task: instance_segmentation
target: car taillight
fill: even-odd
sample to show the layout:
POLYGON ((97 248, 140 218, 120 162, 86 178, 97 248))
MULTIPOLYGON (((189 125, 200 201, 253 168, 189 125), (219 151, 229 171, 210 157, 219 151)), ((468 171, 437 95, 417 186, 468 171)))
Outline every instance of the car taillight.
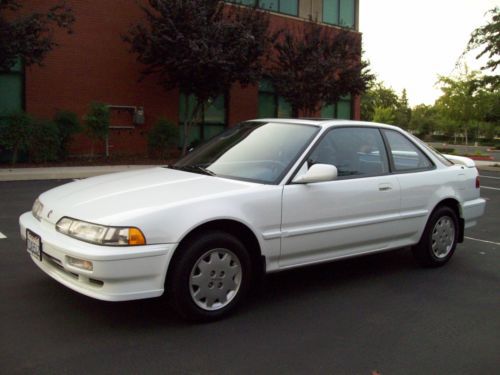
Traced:
POLYGON ((480 178, 478 175, 476 178, 476 188, 480 188, 480 178))

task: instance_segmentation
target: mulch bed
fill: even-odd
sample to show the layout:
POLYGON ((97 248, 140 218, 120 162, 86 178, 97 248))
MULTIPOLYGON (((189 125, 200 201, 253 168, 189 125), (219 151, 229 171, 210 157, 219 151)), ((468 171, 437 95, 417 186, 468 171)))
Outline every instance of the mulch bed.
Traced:
POLYGON ((163 165, 170 164, 176 160, 165 160, 142 157, 129 157, 115 157, 111 158, 97 157, 92 159, 84 158, 69 158, 63 161, 40 163, 31 163, 23 162, 13 165, 9 163, 0 163, 0 168, 25 168, 48 167, 65 167, 88 166, 124 165, 163 165))

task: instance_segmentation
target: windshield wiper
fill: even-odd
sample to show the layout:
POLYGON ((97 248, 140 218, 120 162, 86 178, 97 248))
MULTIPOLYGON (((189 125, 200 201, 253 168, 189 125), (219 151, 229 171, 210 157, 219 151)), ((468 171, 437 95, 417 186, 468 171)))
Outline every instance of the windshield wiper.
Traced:
POLYGON ((216 174, 212 171, 204 167, 198 165, 190 166, 190 168, 192 168, 202 172, 205 174, 212 176, 216 176, 216 174))
POLYGON ((167 166, 168 168, 180 170, 197 173, 200 173, 211 176, 216 176, 216 174, 212 171, 200 165, 177 166, 170 165, 172 166, 167 166))

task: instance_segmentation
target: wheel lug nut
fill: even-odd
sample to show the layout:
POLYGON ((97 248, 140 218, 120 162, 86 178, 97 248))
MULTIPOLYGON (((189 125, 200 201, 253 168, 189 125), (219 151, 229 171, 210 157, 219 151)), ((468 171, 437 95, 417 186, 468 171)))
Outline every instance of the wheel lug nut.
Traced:
POLYGON ((220 281, 220 283, 218 283, 218 287, 220 290, 223 286, 223 285, 220 281))
POLYGON ((222 271, 220 273, 220 277, 224 277, 225 273, 226 272, 222 271))

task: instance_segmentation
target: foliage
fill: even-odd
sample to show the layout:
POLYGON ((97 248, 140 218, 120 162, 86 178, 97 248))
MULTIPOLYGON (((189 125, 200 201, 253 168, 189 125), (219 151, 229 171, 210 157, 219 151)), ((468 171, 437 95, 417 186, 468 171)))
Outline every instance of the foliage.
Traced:
POLYGON ((466 145, 471 134, 476 140, 481 139, 492 140, 499 134, 500 128, 500 91, 498 87, 494 88, 489 85, 484 85, 484 74, 476 71, 470 72, 466 69, 460 73, 453 76, 439 78, 439 84, 443 93, 439 99, 435 102, 434 109, 438 123, 438 131, 449 136, 454 136, 456 141, 457 135, 463 136, 466 145))
POLYGON ((409 127, 412 115, 412 111, 409 106, 406 89, 403 89, 401 96, 398 99, 395 114, 395 124, 407 130, 409 127))
POLYGON ((372 121, 380 123, 390 124, 394 124, 395 122, 395 117, 396 117, 393 109, 388 107, 376 107, 374 111, 374 113, 372 121))
POLYGON ((370 89, 363 94, 361 101, 361 119, 367 121, 372 121, 383 122, 396 125, 405 128, 409 128, 411 116, 411 110, 409 106, 406 89, 403 89, 401 96, 399 97, 391 87, 386 87, 383 82, 375 82, 370 89), (381 112, 381 108, 386 110, 381 112), (378 108, 378 113, 375 112, 378 108), (388 113, 390 109, 391 114, 388 113), (385 120, 387 121, 381 121, 381 119, 385 120))
POLYGON ((345 30, 333 30, 323 27, 311 21, 304 24, 298 32, 286 29, 274 45, 277 55, 271 58, 271 67, 267 74, 275 89, 277 94, 283 97, 292 106, 292 115, 297 117, 300 111, 307 115, 311 115, 315 112, 325 103, 336 103, 341 97, 349 94, 358 95, 365 91, 373 79, 373 75, 367 70, 368 64, 361 60, 361 41, 358 34, 345 30))
POLYGON ((472 50, 478 48, 482 49, 476 57, 478 59, 486 55, 488 58, 486 65, 481 68, 483 70, 488 69, 495 70, 500 63, 500 7, 496 7, 487 12, 492 15, 489 23, 478 28, 473 31, 464 53, 470 52, 472 50))
POLYGON ((73 135, 81 131, 81 126, 78 117, 75 112, 67 111, 60 111, 55 114, 53 121, 56 125, 58 129, 60 142, 59 140, 58 158, 63 159, 67 157, 67 148, 70 141, 73 135))
POLYGON ((85 128, 85 132, 91 140, 91 158, 94 154, 94 144, 96 140, 105 140, 105 139, 109 132, 110 118, 110 112, 108 107, 106 104, 97 102, 92 102, 89 109, 87 113, 84 117, 85 128))
POLYGON ((148 134, 148 147, 151 155, 167 160, 170 157, 173 147, 175 147, 178 137, 179 130, 177 126, 173 124, 165 118, 160 118, 154 125, 148 134))
POLYGON ((27 151, 30 143, 30 139, 33 129, 33 118, 24 112, 16 112, 6 117, 6 121, 0 128, 0 145, 6 150, 12 152, 11 164, 16 164, 20 152, 27 151))
POLYGON ((177 89, 187 98, 193 94, 197 103, 190 111, 186 105, 183 128, 184 136, 183 154, 185 153, 191 127, 198 117, 204 103, 226 93, 234 83, 239 82, 243 85, 254 84, 261 78, 264 58, 268 53, 273 38, 268 34, 269 19, 266 13, 250 7, 232 7, 224 8, 224 3, 218 0, 148 0, 148 6, 142 6, 147 21, 135 24, 123 38, 131 45, 131 52, 137 54, 137 60, 147 66, 143 72, 143 76, 156 75, 166 90, 177 89))
POLYGON ((439 124, 440 124, 437 111, 434 106, 420 104, 412 109, 412 114, 411 119, 409 125, 409 129, 420 136, 425 137, 431 135, 434 131, 438 130, 439 124))
POLYGON ((448 154, 455 154, 455 150, 454 148, 446 147, 437 147, 435 148, 439 153, 448 154))
POLYGON ((60 142, 58 126, 52 121, 41 119, 34 120, 34 122, 29 142, 29 158, 31 162, 40 163, 50 161, 54 161, 58 159, 58 155, 60 142))
POLYGON ((0 3, 0 70, 9 70, 20 57, 26 66, 35 64, 41 65, 43 60, 50 51, 59 44, 54 41, 53 31, 53 27, 58 27, 65 30, 70 34, 72 31, 71 27, 75 19, 71 9, 66 3, 60 3, 53 6, 45 13, 17 14, 22 12, 22 7, 21 1, 13 0, 2 0, 0 3))

